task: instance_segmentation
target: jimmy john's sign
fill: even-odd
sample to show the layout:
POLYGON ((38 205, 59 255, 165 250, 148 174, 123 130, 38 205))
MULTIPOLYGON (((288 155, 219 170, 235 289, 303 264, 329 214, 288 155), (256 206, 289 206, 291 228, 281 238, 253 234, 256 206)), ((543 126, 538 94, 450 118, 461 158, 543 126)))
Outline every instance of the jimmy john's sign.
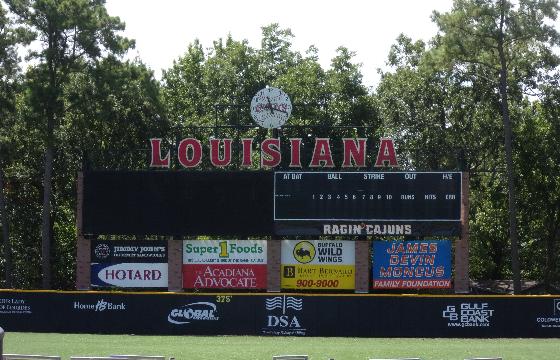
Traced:
POLYGON ((164 288, 168 286, 168 250, 166 241, 109 241, 93 240, 91 248, 91 285, 95 288, 105 287, 128 288, 164 288))

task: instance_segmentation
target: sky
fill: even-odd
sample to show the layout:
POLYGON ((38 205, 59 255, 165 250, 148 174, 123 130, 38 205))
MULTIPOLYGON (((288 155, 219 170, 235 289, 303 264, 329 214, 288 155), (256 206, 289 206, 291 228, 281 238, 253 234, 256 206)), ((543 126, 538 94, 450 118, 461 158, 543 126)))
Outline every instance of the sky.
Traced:
POLYGON ((278 22, 281 28, 290 28, 294 35, 293 48, 303 53, 312 44, 319 49, 319 60, 324 69, 328 69, 338 47, 343 46, 356 53, 355 62, 362 64, 363 84, 369 87, 375 87, 379 81, 378 68, 384 68, 390 47, 401 32, 415 39, 428 40, 437 33, 437 28, 431 21, 430 16, 433 10, 444 12, 451 10, 452 0, 294 0, 271 1, 237 0, 107 0, 106 5, 110 16, 117 16, 126 23, 125 35, 136 40, 136 48, 128 56, 132 58, 137 57, 154 70, 157 78, 161 78, 161 70, 169 68, 186 50, 188 45, 198 38, 204 48, 211 48, 213 41, 231 34, 235 40, 247 39, 252 47, 260 49, 261 27, 278 22))

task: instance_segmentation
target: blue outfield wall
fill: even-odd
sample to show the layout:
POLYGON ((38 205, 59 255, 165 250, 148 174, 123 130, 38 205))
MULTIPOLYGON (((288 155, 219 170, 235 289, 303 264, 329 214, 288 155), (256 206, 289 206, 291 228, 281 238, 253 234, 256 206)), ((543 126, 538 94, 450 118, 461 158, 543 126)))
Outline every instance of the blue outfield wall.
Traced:
POLYGON ((14 291, 0 289, 0 326, 8 332, 57 332, 113 334, 236 335, 334 336, 371 337, 429 337, 488 338, 511 337, 560 338, 560 296, 438 296, 353 294, 343 295, 269 293, 265 294, 209 294, 98 292, 14 291))

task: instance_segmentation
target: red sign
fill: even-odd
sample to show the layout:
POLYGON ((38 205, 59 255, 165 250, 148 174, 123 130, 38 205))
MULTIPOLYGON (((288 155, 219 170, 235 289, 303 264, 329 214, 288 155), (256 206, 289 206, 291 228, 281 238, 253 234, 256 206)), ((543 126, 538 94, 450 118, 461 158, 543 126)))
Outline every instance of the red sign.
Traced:
MULTIPOLYGON (((349 168, 356 167, 363 168, 367 166, 366 159, 367 138, 342 138, 343 158, 342 168, 349 168)), ((177 161, 185 168, 193 168, 199 166, 203 157, 203 146, 200 140, 192 138, 185 138, 179 142, 177 149, 177 161)), ((209 139, 209 158, 212 165, 216 167, 226 167, 231 165, 232 159, 237 158, 232 155, 232 139, 226 138, 222 139, 209 139)), ((273 168, 281 164, 282 156, 289 156, 282 153, 281 138, 268 138, 263 140, 258 147, 260 151, 260 168, 273 168)), ((316 138, 314 145, 310 163, 305 165, 314 168, 335 168, 329 138, 316 138)), ((397 167, 398 163, 393 138, 381 138, 373 167, 397 167)), ((162 149, 162 139, 153 137, 150 141, 151 147, 151 160, 150 167, 169 168, 171 162, 169 149, 162 149)), ((302 168, 301 154, 302 138, 290 138, 288 141, 290 161, 289 168, 302 168)), ((241 148, 241 167, 253 167, 253 138, 241 139, 241 145, 236 147, 241 148)))
POLYGON ((190 265, 183 265, 183 288, 192 289, 200 288, 221 289, 265 289, 267 286, 266 282, 267 276, 267 265, 233 264, 194 264, 190 265))
POLYGON ((183 288, 190 289, 206 288, 215 289, 267 289, 267 258, 266 241, 262 240, 183 240, 183 288))

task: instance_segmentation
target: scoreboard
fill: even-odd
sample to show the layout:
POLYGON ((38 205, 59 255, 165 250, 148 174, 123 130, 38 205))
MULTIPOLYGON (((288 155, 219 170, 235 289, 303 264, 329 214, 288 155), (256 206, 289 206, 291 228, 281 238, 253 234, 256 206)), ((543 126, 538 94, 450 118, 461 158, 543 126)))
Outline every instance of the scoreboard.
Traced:
POLYGON ((222 171, 218 172, 106 171, 84 172, 83 191, 82 230, 84 234, 145 235, 168 235, 173 236, 196 235, 226 236, 309 235, 382 235, 441 236, 458 234, 461 222, 462 174, 457 172, 284 172, 222 171))
POLYGON ((274 220, 307 221, 312 220, 344 220, 367 221, 385 220, 390 221, 460 221, 461 173, 377 172, 276 172, 274 181, 274 220))
POLYGON ((301 228, 301 224, 326 223, 336 222, 372 224, 381 223, 410 224, 431 223, 459 223, 461 216, 461 198, 462 178, 460 172, 276 172, 274 178, 274 219, 278 233, 290 233, 286 224, 301 228))

